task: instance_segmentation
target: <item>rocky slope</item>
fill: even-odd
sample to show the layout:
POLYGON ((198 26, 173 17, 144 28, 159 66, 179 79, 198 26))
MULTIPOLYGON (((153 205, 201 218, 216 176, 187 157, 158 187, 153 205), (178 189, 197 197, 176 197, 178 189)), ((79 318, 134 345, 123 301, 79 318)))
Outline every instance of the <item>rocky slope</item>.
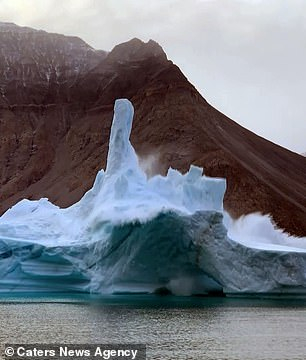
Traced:
POLYGON ((224 207, 235 217, 255 211, 271 213, 276 223, 287 231, 297 235, 306 235, 306 159, 266 140, 241 127, 209 105, 188 81, 177 66, 168 60, 162 48, 153 41, 145 43, 137 39, 118 45, 108 54, 92 49, 80 39, 38 31, 9 24, 0 25, 0 41, 6 40, 5 47, 1 46, 0 69, 0 83, 2 94, 0 98, 0 206, 2 212, 24 197, 34 199, 44 196, 61 206, 67 206, 78 200, 92 184, 97 170, 105 166, 113 104, 116 98, 127 97, 134 103, 135 117, 132 141, 143 163, 151 174, 156 172, 165 173, 169 165, 185 172, 191 163, 204 167, 206 175, 226 177, 228 184, 224 207))
POLYGON ((51 102, 65 102, 69 97, 69 87, 83 74, 98 64, 106 56, 106 52, 94 50, 82 40, 76 37, 68 37, 57 34, 49 34, 44 31, 39 31, 25 27, 19 27, 11 23, 0 23, 0 94, 4 100, 11 104, 48 104, 51 102))

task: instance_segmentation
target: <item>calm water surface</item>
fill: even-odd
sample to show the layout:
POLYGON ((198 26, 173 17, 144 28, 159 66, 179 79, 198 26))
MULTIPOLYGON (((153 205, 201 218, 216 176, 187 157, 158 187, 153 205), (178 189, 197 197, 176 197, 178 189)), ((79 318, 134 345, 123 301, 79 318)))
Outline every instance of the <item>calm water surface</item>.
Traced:
POLYGON ((244 359, 306 359, 306 302, 301 300, 297 301, 229 299, 215 298, 208 299, 136 296, 116 296, 99 299, 85 297, 68 297, 54 298, 50 297, 14 298, 0 297, 0 343, 10 342, 81 343, 143 343, 147 345, 147 359, 244 359))

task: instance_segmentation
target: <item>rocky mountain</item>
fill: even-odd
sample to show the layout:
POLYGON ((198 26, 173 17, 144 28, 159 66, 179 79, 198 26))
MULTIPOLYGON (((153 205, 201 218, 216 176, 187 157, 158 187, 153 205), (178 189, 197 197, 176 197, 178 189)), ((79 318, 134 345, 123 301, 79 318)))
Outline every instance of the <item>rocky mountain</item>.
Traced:
POLYGON ((69 89, 71 85, 77 81, 79 77, 97 65, 102 59, 106 57, 106 52, 102 51, 97 51, 92 48, 82 40, 76 37, 69 37, 57 34, 49 34, 44 31, 40 31, 25 27, 19 27, 11 23, 0 23, 0 96, 10 104, 47 104, 58 101, 61 102, 66 101, 69 97, 69 89))
POLYGON ((94 50, 80 39, 23 28, 10 24, 1 24, 0 29, 1 55, 0 60, 0 84, 1 88, 0 107, 0 206, 2 212, 22 198, 36 199, 42 197, 47 197, 58 205, 67 206, 78 200, 92 185, 97 170, 105 166, 114 99, 122 97, 130 98, 135 108, 135 117, 131 140, 141 160, 150 173, 165 173, 170 166, 186 172, 191 163, 204 167, 206 175, 226 177, 228 185, 225 200, 225 208, 235 217, 255 211, 271 214, 278 225, 294 235, 306 235, 306 158, 272 143, 243 128, 208 104, 181 72, 167 57, 162 48, 152 40, 147 43, 134 39, 117 46, 109 53, 94 50))

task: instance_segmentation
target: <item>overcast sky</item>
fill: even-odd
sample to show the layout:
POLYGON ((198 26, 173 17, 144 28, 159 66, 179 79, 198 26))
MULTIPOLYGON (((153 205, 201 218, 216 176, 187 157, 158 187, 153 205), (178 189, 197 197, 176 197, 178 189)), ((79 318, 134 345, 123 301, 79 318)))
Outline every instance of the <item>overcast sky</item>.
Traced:
POLYGON ((160 43, 171 60, 177 64, 188 78, 211 104, 242 125, 259 134, 296 152, 306 152, 306 0, 155 0, 151 1, 133 0, 0 0, 0 21, 9 21, 17 24, 80 37, 97 49, 111 50, 114 45, 136 37, 146 41, 151 38, 160 43))

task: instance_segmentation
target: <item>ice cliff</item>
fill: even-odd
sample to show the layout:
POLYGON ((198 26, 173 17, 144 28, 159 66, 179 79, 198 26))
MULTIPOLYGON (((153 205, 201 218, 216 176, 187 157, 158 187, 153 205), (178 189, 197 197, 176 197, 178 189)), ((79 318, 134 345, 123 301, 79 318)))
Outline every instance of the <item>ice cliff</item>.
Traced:
POLYGON ((127 99, 116 100, 106 170, 98 173, 92 189, 88 191, 80 201, 69 208, 61 209, 45 199, 37 201, 23 200, 7 211, 0 219, 0 292, 88 292, 101 293, 169 291, 179 295, 204 294, 215 292, 223 292, 227 294, 271 293, 275 294, 286 293, 300 294, 306 292, 306 239, 291 238, 274 228, 268 217, 254 214, 234 222, 223 210, 223 196, 226 189, 226 180, 204 177, 201 168, 191 166, 189 172, 184 175, 170 168, 166 177, 156 176, 148 179, 139 166, 137 156, 129 140, 133 118, 133 106, 127 99))

